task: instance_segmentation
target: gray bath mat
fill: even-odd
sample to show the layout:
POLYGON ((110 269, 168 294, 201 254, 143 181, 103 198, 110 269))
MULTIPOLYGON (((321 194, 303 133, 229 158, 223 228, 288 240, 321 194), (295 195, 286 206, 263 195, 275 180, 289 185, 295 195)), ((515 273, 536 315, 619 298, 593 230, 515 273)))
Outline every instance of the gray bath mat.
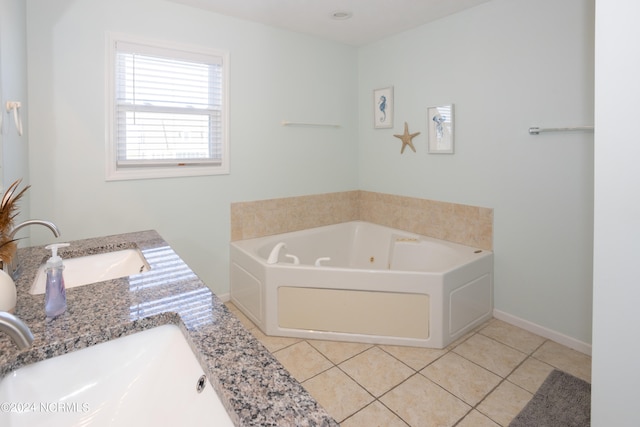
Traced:
POLYGON ((585 381, 558 370, 554 370, 549 375, 531 400, 511 423, 508 427, 590 427, 591 392, 591 385, 585 381))

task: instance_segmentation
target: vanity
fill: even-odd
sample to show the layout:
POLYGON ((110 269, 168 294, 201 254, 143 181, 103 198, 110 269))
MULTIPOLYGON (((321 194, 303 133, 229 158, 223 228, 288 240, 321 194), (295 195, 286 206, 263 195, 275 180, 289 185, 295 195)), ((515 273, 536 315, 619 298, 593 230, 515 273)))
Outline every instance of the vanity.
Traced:
POLYGON ((44 294, 30 292, 40 267, 50 255, 44 246, 21 248, 18 252, 23 271, 16 282, 18 295, 15 314, 28 325, 35 338, 30 349, 20 351, 7 335, 0 334, 0 378, 43 361, 85 349, 106 342, 115 342, 124 337, 130 340, 136 334, 171 324, 179 329, 233 424, 237 426, 339 426, 330 416, 243 325, 192 271, 157 232, 151 230, 70 242, 70 247, 59 250, 63 260, 126 250, 140 251, 146 263, 136 274, 67 289, 67 311, 56 319, 46 320, 44 310, 44 294))

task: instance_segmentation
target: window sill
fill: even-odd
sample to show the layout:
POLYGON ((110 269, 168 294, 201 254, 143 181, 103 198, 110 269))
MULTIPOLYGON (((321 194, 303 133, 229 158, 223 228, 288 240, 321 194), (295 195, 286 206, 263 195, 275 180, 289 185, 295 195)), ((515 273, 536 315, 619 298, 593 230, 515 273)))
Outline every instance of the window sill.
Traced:
POLYGON ((182 177, 224 175, 229 175, 229 170, 228 166, 195 166, 187 166, 157 167, 135 168, 108 169, 106 175, 105 181, 137 180, 182 177))

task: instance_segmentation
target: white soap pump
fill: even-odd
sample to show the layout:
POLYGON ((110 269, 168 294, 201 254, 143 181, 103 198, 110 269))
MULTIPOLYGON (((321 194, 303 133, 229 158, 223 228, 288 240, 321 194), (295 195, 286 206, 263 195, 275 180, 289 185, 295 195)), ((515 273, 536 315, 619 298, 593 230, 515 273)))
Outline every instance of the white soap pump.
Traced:
POLYGON ((66 301, 66 293, 63 275, 64 266, 61 257, 57 254, 58 248, 69 246, 69 243, 58 243, 45 246, 52 252, 52 256, 46 263, 45 269, 46 273, 45 306, 46 318, 54 318, 65 312, 67 306, 66 301))

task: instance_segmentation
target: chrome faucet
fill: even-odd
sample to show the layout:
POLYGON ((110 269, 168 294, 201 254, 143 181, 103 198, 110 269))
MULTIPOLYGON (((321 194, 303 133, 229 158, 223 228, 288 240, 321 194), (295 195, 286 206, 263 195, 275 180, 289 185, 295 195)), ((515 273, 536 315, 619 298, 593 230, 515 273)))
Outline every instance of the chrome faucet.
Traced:
POLYGON ((20 350, 28 349, 31 345, 34 339, 33 334, 25 323, 17 317, 7 312, 0 312, 0 330, 8 335, 20 350))
MULTIPOLYGON (((15 240, 15 236, 19 230, 27 226, 34 225, 43 225, 51 230, 55 237, 60 237, 60 232, 57 226, 53 223, 49 221, 43 220, 34 219, 25 221, 15 226, 11 231, 8 236, 9 240, 15 240)), ((11 263, 3 263, 3 267, 4 271, 8 274, 15 280, 16 280, 20 273, 20 265, 16 252, 11 263)))

